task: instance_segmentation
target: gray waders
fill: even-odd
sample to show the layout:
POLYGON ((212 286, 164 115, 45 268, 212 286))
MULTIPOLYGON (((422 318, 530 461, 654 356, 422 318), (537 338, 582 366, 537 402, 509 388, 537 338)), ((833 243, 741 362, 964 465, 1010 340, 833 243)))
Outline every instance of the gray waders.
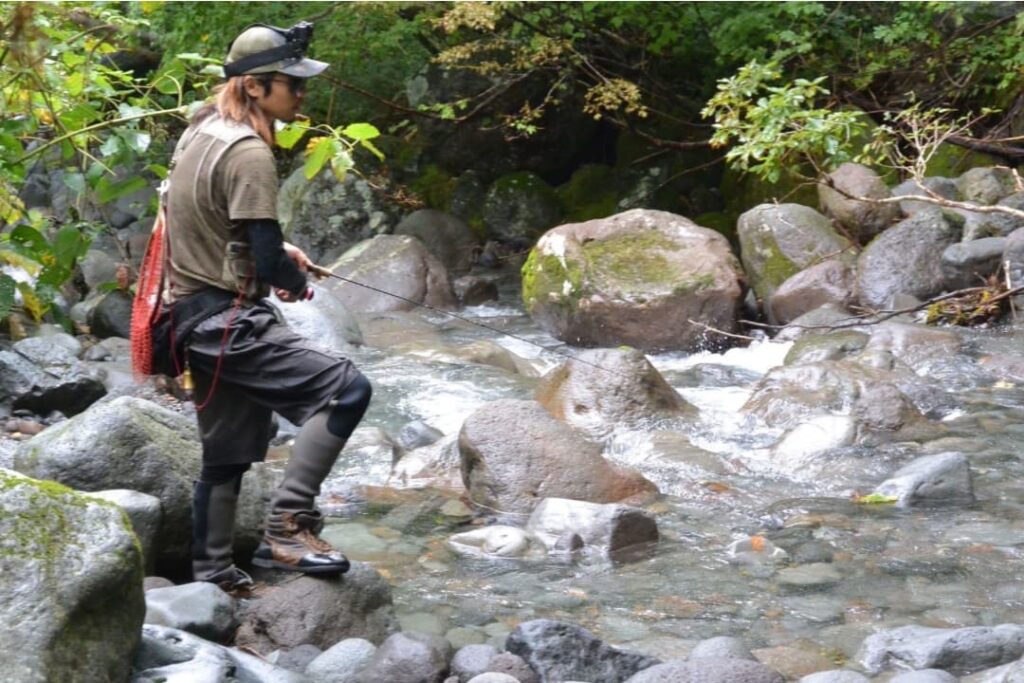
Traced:
POLYGON ((200 480, 194 484, 192 509, 193 517, 193 536, 192 547, 194 580, 218 584, 227 591, 252 586, 252 579, 233 564, 233 535, 236 511, 242 475, 240 474, 224 483, 214 483, 200 480))

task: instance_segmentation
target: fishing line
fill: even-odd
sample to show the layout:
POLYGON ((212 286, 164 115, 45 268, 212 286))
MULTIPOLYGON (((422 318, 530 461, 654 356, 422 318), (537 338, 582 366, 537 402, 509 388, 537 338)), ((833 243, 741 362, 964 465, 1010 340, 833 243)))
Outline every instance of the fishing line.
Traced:
POLYGON ((629 375, 606 368, 555 348, 547 347, 522 337, 428 304, 416 301, 391 292, 338 275, 326 268, 313 264, 307 264, 308 270, 321 277, 331 277, 411 304, 435 312, 516 340, 605 372, 627 378, 629 375))

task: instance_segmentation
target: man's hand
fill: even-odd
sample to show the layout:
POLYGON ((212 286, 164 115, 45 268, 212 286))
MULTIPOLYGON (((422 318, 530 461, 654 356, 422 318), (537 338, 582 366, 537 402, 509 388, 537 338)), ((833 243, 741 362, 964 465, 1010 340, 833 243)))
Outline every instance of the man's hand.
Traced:
POLYGON ((273 291, 279 300, 289 303, 299 301, 305 301, 313 299, 314 289, 308 285, 304 291, 297 295, 292 293, 285 289, 279 288, 274 288, 273 291))
POLYGON ((285 241, 282 246, 287 255, 293 260, 300 271, 304 273, 308 272, 308 267, 313 263, 304 252, 299 248, 285 241))

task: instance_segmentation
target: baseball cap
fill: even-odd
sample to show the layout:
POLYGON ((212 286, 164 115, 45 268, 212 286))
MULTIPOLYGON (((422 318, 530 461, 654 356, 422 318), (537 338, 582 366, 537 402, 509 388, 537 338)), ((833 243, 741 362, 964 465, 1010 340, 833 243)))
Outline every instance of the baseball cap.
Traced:
POLYGON ((261 24, 250 25, 231 43, 224 67, 225 76, 229 77, 246 74, 278 72, 301 78, 307 78, 320 74, 328 67, 328 63, 304 57, 314 30, 310 22, 301 22, 287 29, 261 24))

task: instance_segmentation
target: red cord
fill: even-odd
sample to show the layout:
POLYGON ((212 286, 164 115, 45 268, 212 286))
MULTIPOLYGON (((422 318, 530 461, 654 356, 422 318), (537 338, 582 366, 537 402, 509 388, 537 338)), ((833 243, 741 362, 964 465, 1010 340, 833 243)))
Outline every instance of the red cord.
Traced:
POLYGON ((196 411, 200 412, 208 405, 214 394, 219 378, 227 342, 231 329, 231 325, 240 309, 243 295, 241 290, 229 317, 225 324, 224 332, 222 337, 220 350, 208 393, 202 403, 196 405, 196 411))

